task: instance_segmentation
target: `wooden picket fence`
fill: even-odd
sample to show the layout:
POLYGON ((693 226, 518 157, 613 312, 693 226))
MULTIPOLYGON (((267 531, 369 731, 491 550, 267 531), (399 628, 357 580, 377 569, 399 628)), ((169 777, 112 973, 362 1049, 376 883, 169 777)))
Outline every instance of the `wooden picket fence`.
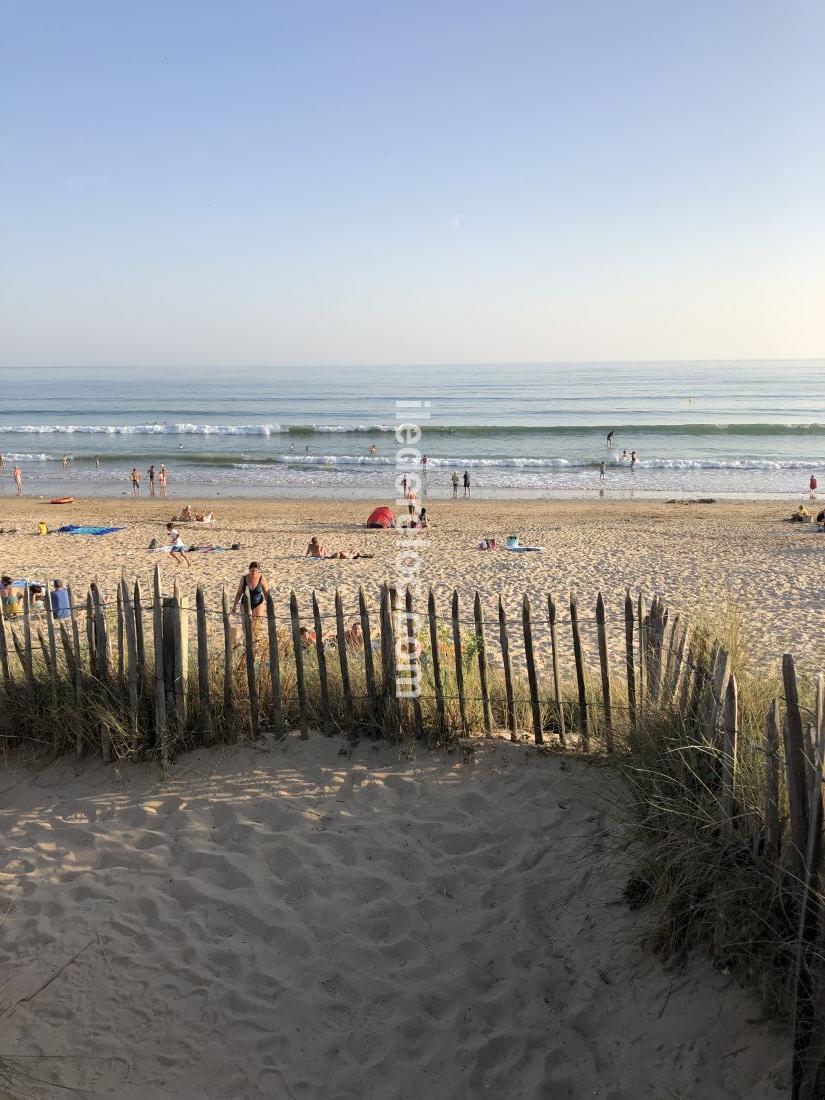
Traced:
POLYGON ((199 585, 193 606, 177 585, 166 595, 156 567, 148 600, 138 582, 120 581, 113 606, 93 583, 81 603, 69 591, 71 618, 54 619, 47 598, 42 616, 34 616, 26 589, 22 618, 0 621, 0 731, 6 742, 43 739, 56 716, 63 747, 69 730, 77 754, 95 748, 105 760, 153 753, 166 768, 176 751, 271 731, 280 738, 290 729, 357 736, 414 737, 431 743, 504 731, 510 738, 581 753, 632 754, 646 725, 663 719, 682 724, 716 763, 706 777, 717 792, 719 833, 767 856, 789 887, 799 911, 794 1029, 793 1097, 808 1100, 822 1094, 825 1059, 825 982, 823 978, 823 762, 825 758, 825 677, 816 677, 812 708, 802 708, 794 659, 783 658, 783 707, 774 699, 764 720, 764 771, 757 805, 744 805, 738 780, 740 720, 739 692, 728 653, 658 599, 628 596, 613 616, 598 593, 592 615, 572 595, 564 609, 549 595, 537 615, 525 594, 514 631, 502 598, 497 600, 497 624, 485 622, 482 599, 476 592, 471 615, 463 618, 458 591, 452 592, 448 614, 441 615, 433 591, 420 613, 411 594, 382 585, 376 610, 360 589, 356 619, 362 637, 353 639, 340 591, 334 591, 334 611, 324 613, 315 591, 303 620, 296 592, 290 592, 287 613, 279 617, 273 593, 267 594, 264 617, 253 615, 246 592, 239 620, 232 616, 225 588, 219 610, 209 608, 199 585))

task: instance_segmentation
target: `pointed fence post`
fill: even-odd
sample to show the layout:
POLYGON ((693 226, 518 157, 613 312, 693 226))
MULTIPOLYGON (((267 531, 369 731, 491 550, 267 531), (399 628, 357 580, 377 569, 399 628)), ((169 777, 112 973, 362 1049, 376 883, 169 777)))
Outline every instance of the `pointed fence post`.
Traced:
POLYGON ((23 664, 26 681, 29 687, 33 688, 34 684, 31 627, 31 600, 28 582, 24 586, 24 597, 23 601, 24 613, 23 633, 24 637, 24 657, 23 664))
POLYGON ((91 588, 87 592, 85 604, 86 616, 85 628, 86 630, 89 672, 92 677, 97 677, 97 664, 95 634, 95 624, 94 607, 91 588))
POLYGON ((390 590, 383 584, 381 591, 381 630, 382 684, 384 700, 384 723, 386 732, 391 736, 398 732, 396 688, 395 677, 395 642, 392 613, 390 603, 390 590))
POLYGON ((58 688, 58 675, 57 652, 53 611, 51 603, 51 594, 48 588, 48 580, 46 580, 44 595, 44 603, 47 623, 50 687, 52 703, 56 705, 58 688))
POLYGON ((225 584, 222 590, 222 619, 224 650, 223 692, 224 712, 224 725, 225 735, 229 738, 233 738, 235 731, 235 714, 233 652, 233 635, 230 615, 229 598, 225 584))
POLYGON ((405 604, 407 663, 409 669, 412 694, 412 703, 415 737, 420 740, 423 736, 422 714, 420 700, 420 666, 418 654, 418 641, 415 628, 417 619, 412 591, 408 585, 405 594, 405 604))
POLYGON ((133 594, 135 633, 137 656, 137 669, 138 681, 142 686, 146 668, 145 637, 143 614, 143 603, 141 586, 137 578, 134 583, 133 594))
POLYGON ((454 664, 461 725, 463 736, 467 736, 468 728, 464 679, 464 673, 462 657, 462 644, 459 611, 459 598, 458 593, 455 588, 452 595, 451 608, 452 629, 454 652, 454 664))
POLYGON ((344 703, 345 718, 348 724, 353 722, 353 698, 349 672, 347 642, 342 599, 340 590, 336 588, 335 595, 336 635, 344 703))
POLYGON ((129 594, 129 590, 126 580, 122 579, 120 584, 126 647, 126 678, 128 686, 130 718, 132 730, 137 733, 139 723, 139 696, 135 617, 129 594))
POLYGON ((647 653, 648 633, 644 594, 640 591, 637 598, 638 648, 639 673, 636 694, 637 718, 642 719, 646 705, 647 673, 648 658, 647 653))
POLYGON ((791 848, 789 870, 794 877, 801 880, 804 873, 804 864, 809 829, 808 810, 807 765, 795 667, 793 657, 786 653, 783 657, 783 677, 785 697, 785 719, 783 731, 787 774, 787 789, 790 813, 791 848))
POLYGON ((250 724, 253 737, 257 737, 259 733, 259 706, 254 645, 251 599, 248 584, 244 589, 241 605, 247 685, 250 711, 250 724))
POLYGON ((765 738, 766 769, 764 810, 765 832, 765 852, 769 859, 775 862, 779 860, 781 837, 780 814, 779 757, 778 701, 774 699, 771 703, 765 722, 764 734, 765 738))
POLYGON ((299 705, 299 719, 301 739, 308 739, 307 701, 304 668, 302 642, 300 632, 300 620, 296 592, 292 590, 290 596, 290 612, 293 647, 296 670, 296 683, 299 705))
POLYGON ((208 643, 208 631, 207 616, 204 593, 202 585, 198 584, 196 590, 196 619, 197 641, 199 719, 205 743, 210 744, 213 739, 213 731, 210 698, 208 643))
POLYGON ((430 587, 428 598, 428 613, 432 666, 436 705, 437 730, 439 735, 443 735, 446 727, 446 710, 441 668, 441 662, 438 633, 437 610, 435 595, 430 587))
POLYGON ((736 679, 731 673, 727 683, 723 713, 723 737, 722 772, 721 776, 722 786, 721 806, 723 815, 722 830, 725 835, 730 835, 733 827, 734 807, 736 789, 739 723, 738 712, 738 695, 736 679))
POLYGON ((596 610, 598 650, 599 654, 601 680, 605 725, 605 741, 607 752, 611 754, 614 750, 611 688, 610 680, 606 628, 606 617, 604 601, 600 591, 597 596, 596 610))
POLYGON ((271 707, 271 718, 273 729, 279 739, 285 736, 286 730, 283 714, 281 695, 280 656, 274 599, 269 589, 266 594, 266 605, 269 652, 269 667, 272 698, 271 707))
POLYGON ((370 618, 363 587, 359 585, 359 614, 363 638, 364 656, 365 684, 368 704, 373 722, 377 723, 378 699, 376 687, 370 618))
POLYGON ((566 748, 566 729, 559 668, 557 626, 557 607, 552 595, 548 593, 548 619, 550 627, 551 641, 551 649, 554 695, 556 704, 559 739, 562 748, 566 748))
POLYGON ((528 680, 534 738, 536 744, 543 744, 543 727, 535 661, 531 620, 531 608, 529 596, 525 593, 523 597, 522 610, 522 624, 528 680))
POLYGON ((116 615, 117 637, 117 677, 118 685, 122 686, 124 682, 124 615, 122 583, 118 583, 116 594, 116 615))
POLYGON ((499 631, 505 686, 507 728, 509 729, 512 741, 518 741, 516 723, 516 717, 511 664, 509 648, 509 639, 506 613, 501 596, 499 596, 498 607, 499 631))
MULTIPOLYGON (((77 610, 71 586, 67 586, 71 616, 72 638, 75 658, 74 667, 75 699, 78 715, 82 712, 83 679, 81 645, 77 610)), ((78 757, 82 754, 83 746, 82 727, 78 716, 76 724, 76 736, 75 741, 76 753, 78 757)))
POLYGON ((156 565, 153 578, 153 635, 155 678, 155 732, 156 744, 160 751, 162 769, 167 770, 169 762, 169 752, 165 684, 163 622, 163 600, 162 596, 160 567, 156 565))
POLYGON ((322 622, 316 593, 313 589, 312 600, 316 655, 318 668, 322 718, 322 731, 328 736, 332 736, 332 717, 328 686, 328 677, 322 622))
POLYGON ((0 669, 2 670, 3 680, 7 692, 11 686, 11 677, 8 656, 8 646, 5 619, 1 603, 0 606, 0 669))
POLYGON ((485 641, 483 615, 480 594, 476 590, 474 602, 474 618, 477 643, 478 666, 482 701, 485 736, 490 737, 492 733, 492 718, 488 686, 486 640, 485 641))
POLYGON ((579 628, 577 601, 575 595, 571 593, 570 602, 570 615, 577 683, 581 731, 581 741, 582 747, 585 752, 590 750, 588 711, 586 695, 586 684, 582 651, 579 628))
POLYGON ((179 735, 185 730, 187 722, 189 665, 189 608, 188 597, 180 592, 175 583, 174 594, 174 691, 176 714, 176 724, 179 735))
POLYGON ((624 613, 625 617, 625 659, 627 686, 629 718, 630 727, 635 733, 637 726, 636 691, 634 655, 634 610, 632 597, 628 588, 626 592, 624 613))

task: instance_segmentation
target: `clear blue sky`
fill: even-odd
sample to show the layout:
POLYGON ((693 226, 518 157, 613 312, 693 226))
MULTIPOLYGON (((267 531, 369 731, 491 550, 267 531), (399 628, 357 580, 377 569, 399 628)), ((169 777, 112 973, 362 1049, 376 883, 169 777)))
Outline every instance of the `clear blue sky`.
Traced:
POLYGON ((293 2, 186 0, 0 0, 0 280, 0 364, 279 364, 818 356, 825 353, 825 5, 819 0, 624 0, 293 2))

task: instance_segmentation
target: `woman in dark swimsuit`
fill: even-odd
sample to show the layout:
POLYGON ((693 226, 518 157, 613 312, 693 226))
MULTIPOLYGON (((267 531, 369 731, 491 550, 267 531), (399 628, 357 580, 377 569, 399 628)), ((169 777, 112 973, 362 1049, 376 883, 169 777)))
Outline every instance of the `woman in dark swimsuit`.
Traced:
POLYGON ((258 562, 254 561, 249 564, 248 572, 241 578, 231 612, 235 612, 245 593, 248 589, 250 597, 251 612, 253 617, 263 617, 265 613, 265 598, 269 591, 268 582, 262 573, 258 562))

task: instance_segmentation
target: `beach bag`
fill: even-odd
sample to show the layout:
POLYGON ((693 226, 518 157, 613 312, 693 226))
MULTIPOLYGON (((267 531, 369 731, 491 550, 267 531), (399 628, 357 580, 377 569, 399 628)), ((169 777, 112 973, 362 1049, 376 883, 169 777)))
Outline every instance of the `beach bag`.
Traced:
POLYGON ((158 542, 157 544, 157 539, 153 538, 150 542, 148 548, 148 549, 153 550, 157 548, 158 542))
POLYGON ((507 548, 513 548, 519 545, 519 535, 509 535, 506 540, 506 544, 505 544, 507 548))
POLYGON ((48 525, 43 521, 39 521, 37 525, 38 531, 38 535, 47 535, 49 532, 48 525))

